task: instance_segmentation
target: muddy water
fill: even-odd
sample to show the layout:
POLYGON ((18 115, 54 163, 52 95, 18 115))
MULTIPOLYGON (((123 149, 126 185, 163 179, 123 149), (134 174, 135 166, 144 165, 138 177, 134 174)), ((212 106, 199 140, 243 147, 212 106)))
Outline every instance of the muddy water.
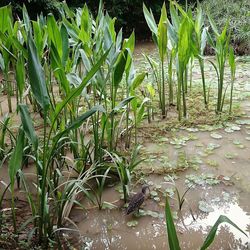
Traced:
MULTIPOLYGON (((168 249, 164 211, 161 202, 165 202, 162 196, 160 202, 156 202, 149 197, 145 202, 143 209, 145 211, 154 211, 153 217, 148 215, 139 217, 132 215, 126 216, 124 208, 117 208, 112 210, 106 209, 101 211, 92 209, 88 210, 84 215, 81 222, 78 222, 78 226, 81 233, 84 237, 81 239, 86 243, 81 243, 81 246, 87 245, 92 249, 168 249), (134 227, 128 227, 127 223, 135 220, 139 223, 134 227)), ((221 214, 227 216, 249 234, 250 230, 250 208, 247 196, 242 194, 234 188, 221 185, 214 188, 196 188, 189 191, 181 213, 177 213, 175 222, 182 249, 198 249, 202 244, 209 229, 216 221, 221 214), (213 211, 209 213, 203 213, 197 208, 200 199, 208 201, 213 211), (189 211, 189 206, 192 210, 192 213, 196 220, 193 219, 189 211), (220 201, 217 197, 221 197, 220 201)), ((247 249, 248 238, 230 226, 224 224, 220 229, 217 238, 210 249, 247 249)), ((118 198, 118 194, 113 191, 108 190, 105 194, 105 200, 111 202, 118 198)), ((163 178, 158 176, 151 176, 150 180, 155 184, 161 184, 164 188, 163 178)), ((172 210, 176 211, 177 201, 171 200, 172 210)), ((177 186, 182 193, 181 180, 178 180, 177 186)))
MULTIPOLYGON (((250 131, 250 99, 246 97, 250 96, 250 80, 249 63, 242 63, 238 66, 235 96, 235 101, 240 101, 244 116, 235 121, 218 128, 214 126, 174 129, 170 131, 164 130, 164 123, 159 122, 149 126, 145 126, 141 132, 142 156, 147 159, 138 167, 137 172, 141 177, 140 182, 149 184, 151 192, 148 196, 140 212, 141 216, 131 215, 127 216, 120 197, 120 193, 112 188, 105 190, 103 200, 117 206, 116 208, 99 210, 91 205, 87 201, 83 201, 84 206, 90 208, 83 212, 79 209, 75 209, 72 213, 72 218, 79 228, 81 239, 78 243, 77 248, 94 249, 168 249, 164 212, 165 192, 171 197, 170 202, 174 216, 178 235, 182 249, 199 249, 205 239, 207 234, 220 215, 225 215, 242 229, 249 236, 246 236, 228 224, 224 223, 219 228, 216 239, 209 249, 250 249, 250 131), (182 195, 189 185, 193 185, 185 197, 185 201, 181 211, 178 211, 178 205, 175 186, 182 195), (131 221, 136 224, 132 227, 128 226, 131 221), (177 170, 177 175, 171 174, 177 170)), ((150 70, 141 55, 142 53, 151 54, 154 58, 157 51, 151 43, 136 48, 136 64, 145 69, 150 70)), ((215 76, 210 66, 206 64, 206 76, 209 80, 210 84, 214 82, 215 76)), ((194 82, 200 83, 199 71, 194 67, 194 82)), ((141 189, 138 182, 130 187, 134 193, 141 189)))

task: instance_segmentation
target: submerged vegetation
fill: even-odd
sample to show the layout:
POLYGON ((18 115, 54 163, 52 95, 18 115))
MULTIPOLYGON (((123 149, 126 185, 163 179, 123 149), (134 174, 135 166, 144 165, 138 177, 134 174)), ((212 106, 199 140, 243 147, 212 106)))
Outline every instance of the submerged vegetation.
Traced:
MULTIPOLYGON (((122 188, 123 199, 126 204, 129 199, 132 177, 137 166, 144 160, 140 157, 139 132, 141 127, 156 120, 162 123, 161 119, 175 122, 184 125, 195 120, 190 105, 201 105, 205 118, 212 113, 216 120, 234 116, 233 96, 236 68, 234 52, 230 45, 230 27, 228 22, 220 33, 212 18, 207 16, 213 30, 208 30, 205 26, 206 15, 199 4, 193 14, 190 8, 185 10, 175 2, 170 1, 170 17, 167 16, 166 4, 162 6, 160 19, 157 25, 152 11, 143 5, 144 15, 158 50, 158 58, 154 59, 148 55, 144 55, 151 71, 138 71, 134 60, 135 40, 135 31, 124 39, 122 29, 116 32, 116 20, 105 13, 101 1, 96 17, 92 15, 87 6, 73 12, 64 2, 59 7, 60 19, 56 20, 52 14, 38 16, 36 20, 31 20, 25 6, 22 9, 23 20, 13 20, 11 5, 0 8, 0 65, 2 76, 2 93, 7 95, 8 113, 3 116, 1 122, 0 150, 1 168, 8 168, 9 184, 1 181, 0 204, 1 209, 6 193, 10 193, 11 197, 10 201, 13 232, 16 236, 29 225, 28 239, 34 244, 46 249, 50 246, 60 248, 64 243, 63 234, 65 230, 74 231, 75 224, 69 217, 74 205, 83 206, 78 202, 85 196, 101 210, 104 206, 102 193, 110 179, 114 182, 118 180, 122 188), (216 87, 210 89, 205 78, 204 67, 205 61, 204 50, 208 42, 215 52, 215 60, 209 59, 217 75, 216 87), (18 192, 16 185, 24 194, 29 207, 30 216, 21 226, 18 222, 16 207, 18 192), (200 83, 194 85, 192 76, 193 64, 197 58, 202 79, 200 83), (25 174, 25 167, 34 166, 34 178, 31 183, 25 174), (224 75, 227 62, 231 71, 231 81, 226 81, 224 75), (201 98, 194 97, 197 93, 201 98), (169 117, 170 110, 173 118, 169 117)), ((172 220, 167 222, 169 239, 175 232, 172 220)), ((181 158, 182 169, 186 168, 187 160, 181 158)), ((0 210, 0 225, 4 221, 0 210)), ((171 213, 166 203, 166 213, 171 213)), ((183 143, 175 141, 176 147, 183 143)), ((184 203, 184 194, 182 198, 179 202, 184 203)), ((210 244, 214 236, 208 240, 210 244)), ((233 223, 223 217, 228 223, 233 223)))

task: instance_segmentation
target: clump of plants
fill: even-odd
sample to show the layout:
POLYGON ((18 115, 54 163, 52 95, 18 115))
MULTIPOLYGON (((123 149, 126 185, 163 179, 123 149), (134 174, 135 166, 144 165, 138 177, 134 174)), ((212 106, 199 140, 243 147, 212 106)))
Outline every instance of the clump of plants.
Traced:
MULTIPOLYGON (((213 20, 208 16, 214 34, 210 34, 208 30, 205 26, 205 14, 199 4, 195 10, 195 18, 191 10, 185 10, 179 5, 172 0, 170 3, 170 20, 166 14, 166 8, 164 4, 161 13, 161 17, 158 26, 155 21, 153 13, 144 6, 144 15, 148 25, 152 33, 152 37, 159 51, 160 68, 157 63, 148 57, 147 58, 152 70, 153 81, 156 85, 159 96, 159 105, 161 109, 163 118, 166 114, 167 105, 164 98, 168 96, 169 100, 169 104, 173 104, 175 98, 179 122, 183 119, 188 119, 188 113, 187 98, 193 92, 192 83, 192 67, 194 58, 197 59, 200 67, 202 87, 202 93, 204 101, 204 106, 207 110, 209 106, 209 96, 208 87, 206 83, 204 71, 204 51, 208 42, 215 51, 216 63, 211 62, 214 67, 218 77, 217 96, 217 103, 215 110, 218 115, 222 113, 228 87, 225 83, 224 78, 224 71, 225 65, 230 55, 230 64, 233 71, 232 78, 234 78, 235 71, 234 54, 232 49, 229 49, 230 33, 228 30, 228 23, 225 27, 222 33, 220 34, 213 20), (173 65, 175 65, 176 75, 176 90, 174 93, 173 80, 173 65), (164 65, 164 61, 166 57, 168 77, 165 80, 164 65), (165 87, 168 83, 169 87, 165 87), (187 80, 189 76, 190 81, 187 80)), ((229 114, 231 113, 233 88, 233 79, 231 85, 229 114)))

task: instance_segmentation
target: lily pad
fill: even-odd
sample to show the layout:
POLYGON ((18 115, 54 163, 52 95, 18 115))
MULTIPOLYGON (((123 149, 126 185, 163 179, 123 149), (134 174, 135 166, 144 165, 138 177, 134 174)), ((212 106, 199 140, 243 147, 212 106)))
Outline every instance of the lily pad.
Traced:
POLYGON ((223 130, 228 133, 233 133, 234 131, 232 128, 228 127, 223 130))
POLYGON ((250 120, 236 120, 236 123, 240 125, 250 125, 250 120))
POLYGON ((159 217, 159 213, 154 211, 149 210, 147 211, 147 215, 148 215, 154 218, 158 218, 159 217))
POLYGON ((153 198, 154 197, 158 196, 158 193, 155 191, 151 191, 150 194, 153 198))
POLYGON ((210 166, 214 167, 218 167, 218 162, 217 162, 214 160, 209 159, 205 161, 207 162, 206 163, 210 166))
POLYGON ((223 138, 222 135, 221 135, 217 133, 211 133, 210 136, 215 139, 222 139, 223 138))
POLYGON ((210 143, 209 143, 207 147, 207 149, 212 150, 216 149, 222 146, 220 144, 210 143))
POLYGON ((199 209, 203 212, 207 213, 212 212, 214 211, 213 207, 208 204, 207 202, 203 201, 199 201, 199 209))
POLYGON ((156 202, 160 202, 161 201, 160 197, 156 196, 153 198, 156 202))
POLYGON ((228 159, 233 159, 237 157, 239 155, 237 153, 233 153, 227 152, 229 153, 225 153, 225 157, 228 159))
POLYGON ((192 132, 198 132, 200 130, 198 128, 194 128, 190 127, 192 128, 186 128, 187 131, 192 132))
POLYGON ((230 128, 235 131, 240 131, 241 129, 239 126, 235 125, 230 128))
POLYGON ((134 220, 127 222, 127 226, 130 227, 134 227, 138 225, 138 221, 134 220))
POLYGON ((178 176, 174 174, 175 175, 170 175, 164 176, 164 180, 167 182, 171 182, 178 179, 178 176))
POLYGON ((237 139, 236 139, 234 140, 233 141, 234 146, 235 145, 239 145, 243 143, 239 140, 237 139))

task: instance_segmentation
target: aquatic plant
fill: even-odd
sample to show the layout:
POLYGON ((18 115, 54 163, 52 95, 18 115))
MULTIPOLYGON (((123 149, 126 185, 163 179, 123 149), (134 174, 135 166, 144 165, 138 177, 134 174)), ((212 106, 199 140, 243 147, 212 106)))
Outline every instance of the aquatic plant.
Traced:
MULTIPOLYGON (((180 250, 179 240, 176 231, 171 210, 169 203, 168 198, 166 198, 165 206, 165 210, 166 226, 168 237, 168 241, 170 250, 180 250)), ((203 250, 207 249, 212 243, 214 241, 216 234, 218 228, 220 224, 225 223, 227 223, 231 225, 242 233, 247 236, 245 232, 240 229, 235 223, 230 220, 227 216, 221 215, 217 220, 210 230, 203 244, 200 249, 203 250)))

